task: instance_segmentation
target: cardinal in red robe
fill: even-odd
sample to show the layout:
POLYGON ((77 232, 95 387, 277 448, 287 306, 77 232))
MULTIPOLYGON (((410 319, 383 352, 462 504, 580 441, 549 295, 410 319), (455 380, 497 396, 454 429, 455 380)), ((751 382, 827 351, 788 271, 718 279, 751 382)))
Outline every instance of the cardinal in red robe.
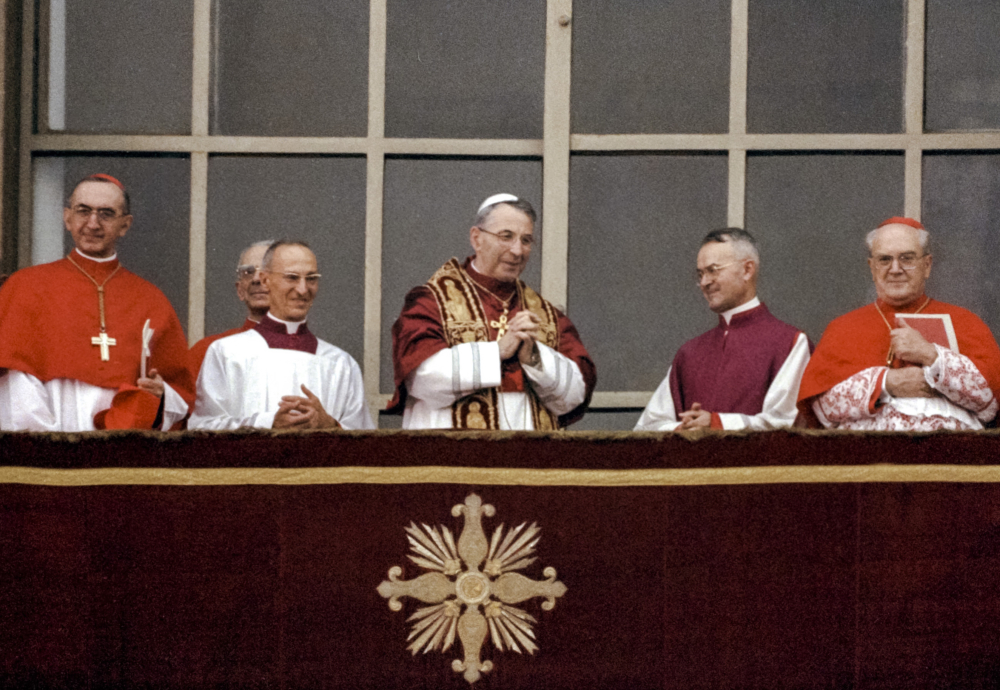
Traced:
POLYGON ((928 298, 924 290, 932 265, 928 233, 921 223, 911 218, 891 217, 868 235, 869 265, 876 288, 877 301, 831 321, 822 337, 803 376, 799 394, 799 409, 817 427, 863 430, 892 430, 979 429, 994 419, 998 409, 997 394, 1000 390, 1000 350, 988 326, 969 310, 928 298), (941 323, 940 330, 947 332, 947 323, 953 328, 954 343, 925 338, 920 329, 922 321, 941 323))
POLYGON ((185 335, 173 308, 159 289, 120 266, 115 245, 131 226, 127 192, 121 182, 107 175, 93 175, 78 183, 64 212, 64 223, 76 247, 62 260, 17 271, 7 280, 0 293, 0 429, 9 430, 56 431, 85 431, 97 428, 169 428, 182 420, 194 398, 194 384, 188 365, 185 335))

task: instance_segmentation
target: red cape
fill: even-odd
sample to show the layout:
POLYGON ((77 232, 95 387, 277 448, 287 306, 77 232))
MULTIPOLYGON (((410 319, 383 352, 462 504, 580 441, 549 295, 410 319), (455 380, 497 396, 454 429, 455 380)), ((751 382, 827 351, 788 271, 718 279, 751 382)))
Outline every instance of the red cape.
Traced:
MULTIPOLYGON (((810 418, 812 414, 811 405, 813 398, 825 392, 840 382, 865 369, 876 366, 885 366, 890 344, 890 331, 873 303, 836 318, 827 327, 809 362, 801 383, 799 394, 799 410, 810 418)), ((1000 397, 1000 350, 988 326, 972 312, 960 307, 932 299, 920 312, 926 314, 945 313, 951 316, 961 354, 970 358, 987 381, 995 396, 1000 397)), ((910 308, 896 309, 879 302, 879 307, 890 324, 895 324, 894 313, 913 313, 925 301, 922 296, 910 308)), ((901 366, 897 359, 893 366, 901 366)))
MULTIPOLYGON (((100 320, 97 288, 67 258, 50 263, 23 269, 13 274, 0 289, 0 369, 14 369, 30 374, 45 382, 61 378, 78 380, 98 387, 116 389, 124 385, 134 385, 139 376, 143 325, 148 318, 154 331, 147 369, 154 369, 191 405, 195 398, 194 383, 188 367, 187 344, 183 329, 170 303, 159 289, 123 268, 113 275, 105 286, 107 334, 118 342, 110 348, 110 361, 101 361, 100 348, 91 343, 91 338, 100 334, 100 320)), ((118 261, 94 262, 74 251, 72 258, 101 284, 118 266, 118 261)))
MULTIPOLYGON (((444 332, 440 310, 431 290, 425 286, 418 286, 407 294, 402 312, 392 328, 393 346, 393 360, 396 390, 394 397, 387 407, 390 412, 401 412, 406 400, 405 379, 427 358, 448 347, 444 332)), ((564 314, 556 310, 558 317, 560 352, 577 363, 585 382, 587 392, 585 402, 568 414, 560 417, 560 425, 565 426, 581 419, 589 402, 596 383, 596 369, 574 326, 564 314)), ((515 357, 502 363, 502 392, 525 390, 524 372, 515 357)), ((514 290, 514 283, 504 283, 481 274, 471 268, 471 259, 466 259, 463 267, 477 282, 506 299, 514 290)), ((502 308, 477 285, 477 290, 488 321, 497 320, 502 313, 502 308)), ((510 306, 509 320, 522 309, 515 296, 510 306)), ((495 340, 498 332, 490 326, 489 331, 490 339, 495 340)))

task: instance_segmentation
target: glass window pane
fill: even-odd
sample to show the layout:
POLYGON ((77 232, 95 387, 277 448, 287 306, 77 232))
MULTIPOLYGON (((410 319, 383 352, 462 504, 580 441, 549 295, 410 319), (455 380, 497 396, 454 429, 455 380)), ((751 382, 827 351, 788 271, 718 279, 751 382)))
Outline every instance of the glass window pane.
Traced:
POLYGON ((216 0, 217 39, 213 84, 216 90, 212 121, 212 133, 232 135, 288 136, 366 136, 367 130, 369 3, 365 0, 286 0, 277 3, 264 0, 216 0))
POLYGON ((1000 334, 1000 274, 996 266, 1000 250, 1000 235, 996 232, 1000 224, 1000 208, 995 201, 1000 195, 1000 154, 933 154, 924 156, 923 178, 922 220, 930 233, 934 264, 927 288, 929 295, 970 309, 982 318, 996 334, 1000 334))
POLYGON ((183 325, 187 325, 188 301, 190 202, 190 161, 184 156, 70 156, 35 158, 35 196, 36 219, 32 243, 48 248, 45 256, 33 250, 33 263, 41 263, 59 259, 73 249, 73 240, 62 224, 62 206, 76 183, 86 176, 96 173, 106 173, 119 179, 127 188, 130 199, 130 209, 134 219, 131 229, 117 244, 118 255, 125 268, 156 285, 168 297, 183 325))
POLYGON ((728 159, 722 155, 660 155, 575 155, 571 159, 569 289, 569 313, 598 368, 598 391, 652 391, 661 382, 679 345, 716 323, 692 277, 701 238, 710 230, 726 225, 728 159))
POLYGON ((903 213, 904 165, 903 155, 811 154, 807 155, 763 154, 748 157, 747 170, 746 227, 758 240, 761 257, 761 278, 757 291, 776 317, 804 330, 815 344, 831 319, 874 300, 874 286, 866 263, 865 234, 886 218, 903 213))
MULTIPOLYGON (((117 0, 91 0, 87 2, 52 0, 51 9, 56 14, 62 11, 65 22, 65 82, 50 83, 50 97, 65 94, 65 129, 76 132, 111 133, 181 134, 190 132, 191 108, 193 13, 192 0, 160 0, 156 2, 121 2, 117 0)), ((60 129, 57 116, 52 129, 60 129)))
POLYGON ((386 98, 386 136, 394 137, 499 138, 540 138, 542 134, 546 3, 535 0, 510 0, 501 3, 490 0, 467 0, 455 3, 450 0, 388 0, 387 13, 386 98))
MULTIPOLYGON (((488 197, 499 192, 508 192, 529 200, 541 219, 542 166, 540 161, 527 159, 492 160, 399 158, 387 158, 385 166, 382 273, 382 326, 380 387, 383 393, 391 393, 394 389, 391 350, 391 327, 399 315, 406 293, 414 287, 423 284, 452 256, 461 260, 473 254, 468 236, 479 204, 488 197)), ((544 248, 544 232, 540 224, 536 228, 537 242, 521 279, 534 288, 539 288, 541 252, 544 248)))
POLYGON ((926 43, 926 130, 1000 129, 1000 43, 996 40, 1000 33, 1000 4, 992 0, 929 0, 927 4, 926 43))
POLYGON ((349 352, 360 364, 363 360, 365 191, 366 162, 360 157, 215 156, 210 159, 208 189, 209 199, 206 281, 206 334, 217 333, 243 324, 247 312, 237 298, 235 288, 235 269, 242 249, 257 241, 281 238, 306 241, 315 252, 322 277, 319 293, 309 316, 310 329, 318 336, 349 352))
POLYGON ((730 51, 730 0, 700 0, 696 2, 630 2, 626 12, 621 5, 600 0, 576 0, 573 5, 572 126, 574 133, 720 133, 728 130, 730 51))
POLYGON ((815 132, 820 133, 862 132, 900 132, 903 126, 902 113, 904 0, 886 0, 876 3, 865 0, 828 0, 821 2, 793 0, 750 1, 749 8, 748 130, 757 133, 815 132))

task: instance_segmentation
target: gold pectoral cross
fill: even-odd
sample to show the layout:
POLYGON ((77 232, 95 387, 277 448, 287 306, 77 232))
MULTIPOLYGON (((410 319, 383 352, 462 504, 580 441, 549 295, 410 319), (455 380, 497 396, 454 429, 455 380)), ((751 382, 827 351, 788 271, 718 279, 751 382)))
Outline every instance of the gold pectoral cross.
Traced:
POLYGON ((504 313, 500 316, 498 320, 490 321, 489 326, 498 330, 497 340, 499 340, 504 336, 507 331, 508 320, 507 317, 507 310, 505 309, 504 313))
POLYGON ((101 361, 110 361, 110 355, 109 346, 117 346, 116 339, 108 337, 107 333, 102 331, 99 336, 92 337, 91 341, 93 345, 99 345, 100 347, 101 361))

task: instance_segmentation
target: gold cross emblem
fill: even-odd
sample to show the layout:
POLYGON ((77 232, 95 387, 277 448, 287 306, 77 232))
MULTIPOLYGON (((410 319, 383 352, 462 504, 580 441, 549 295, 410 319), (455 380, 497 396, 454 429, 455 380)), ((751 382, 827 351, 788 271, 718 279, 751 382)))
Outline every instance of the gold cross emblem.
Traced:
POLYGON ((109 338, 106 332, 101 332, 99 336, 92 337, 91 340, 92 344, 100 346, 101 361, 110 361, 110 355, 109 346, 117 346, 116 339, 112 338, 109 338))
POLYGON ((490 321, 489 326, 498 330, 497 340, 500 340, 504 336, 507 331, 508 322, 507 315, 507 310, 499 317, 499 320, 490 321))
POLYGON ((420 606, 406 621, 413 624, 407 640, 412 654, 437 650, 447 652, 458 639, 463 649, 462 658, 452 660, 452 670, 464 674, 465 680, 472 685, 493 668, 493 661, 481 659, 482 646, 489 636, 498 651, 511 650, 521 655, 522 648, 530 654, 539 649, 534 628, 539 621, 526 611, 512 605, 538 598, 545 599, 539 606, 544 611, 551 611, 567 590, 552 566, 542 570, 543 580, 535 580, 516 572, 534 563, 540 530, 536 523, 505 530, 501 523, 488 541, 482 523, 482 516, 493 517, 495 507, 483 503, 479 495, 471 494, 451 511, 454 518, 464 514, 464 527, 457 541, 448 527, 411 524, 405 531, 413 553, 406 554, 412 562, 427 572, 411 580, 402 580, 403 569, 396 565, 389 570, 389 579, 378 586, 378 593, 388 600, 389 609, 399 612, 404 608, 400 598, 411 597, 430 606, 420 606))

